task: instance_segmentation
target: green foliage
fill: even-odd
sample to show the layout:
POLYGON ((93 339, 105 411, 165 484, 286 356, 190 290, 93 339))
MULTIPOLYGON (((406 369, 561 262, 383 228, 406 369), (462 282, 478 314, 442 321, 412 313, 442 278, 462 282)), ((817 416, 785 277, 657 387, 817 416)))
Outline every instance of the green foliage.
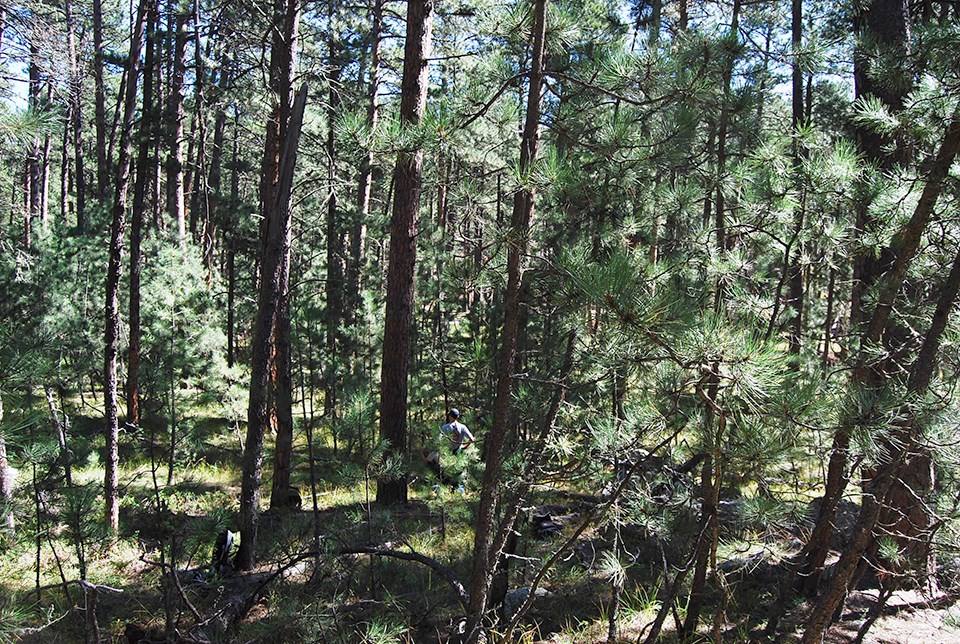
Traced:
POLYGON ((170 405, 170 396, 175 395, 181 405, 189 405, 192 396, 198 405, 218 404, 229 392, 224 385, 234 379, 226 370, 224 351, 226 342, 224 332, 223 311, 215 299, 215 286, 204 283, 202 260, 194 247, 185 249, 164 240, 157 240, 145 249, 145 255, 153 259, 145 264, 143 271, 141 314, 144 321, 141 379, 144 403, 156 414, 170 405))
POLYGON ((3 604, 0 604, 0 641, 4 644, 11 644, 20 640, 20 636, 31 631, 29 627, 32 622, 32 616, 31 611, 26 607, 16 604, 14 598, 5 598, 3 604))
POLYGON ((394 644, 401 641, 400 637, 406 632, 407 628, 404 624, 382 619, 375 619, 357 634, 361 639, 364 644, 394 644))

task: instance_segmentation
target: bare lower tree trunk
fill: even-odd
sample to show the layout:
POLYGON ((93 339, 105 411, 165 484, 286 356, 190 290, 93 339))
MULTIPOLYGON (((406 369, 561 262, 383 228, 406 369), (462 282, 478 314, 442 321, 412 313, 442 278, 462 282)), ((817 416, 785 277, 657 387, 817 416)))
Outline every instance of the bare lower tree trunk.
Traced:
POLYGON ((289 294, 290 274, 290 249, 288 244, 281 271, 280 284, 280 299, 275 326, 276 353, 274 357, 276 373, 276 386, 274 390, 274 399, 277 424, 270 508, 288 507, 293 499, 289 492, 291 481, 293 430, 292 405, 292 372, 290 299, 289 294))
MULTIPOLYGON (((289 227, 293 170, 307 92, 305 85, 298 94, 286 134, 277 200, 278 214, 268 231, 268 245, 265 251, 261 280, 260 301, 254 334, 251 392, 248 413, 248 430, 245 448, 241 500, 241 545, 238 555, 238 568, 248 570, 254 565, 263 452, 263 437, 270 420, 267 398, 269 374, 271 327, 281 305, 280 294, 284 285, 284 257, 289 255, 290 235, 289 227), (276 230, 286 227, 285 233, 279 239, 276 230)), ((282 332, 285 326, 279 325, 277 330, 282 332)), ((290 381, 288 376, 281 383, 290 381)), ((285 362, 289 367, 289 357, 285 362)))
POLYGON ((115 534, 119 526, 118 480, 119 456, 118 449, 119 429, 118 412, 117 357, 120 332, 119 295, 130 166, 132 130, 137 98, 137 80, 141 66, 140 57, 147 2, 140 2, 131 40, 128 62, 128 78, 123 101, 123 118, 120 138, 106 285, 105 332, 104 402, 106 422, 105 505, 105 518, 108 529, 115 534))
MULTIPOLYGON (((505 308, 501 344, 500 366, 493 412, 493 423, 486 440, 486 465, 475 527, 470 600, 467 628, 468 641, 474 644, 479 640, 493 574, 500 553, 492 551, 503 469, 504 450, 510 430, 510 405, 513 393, 513 377, 521 319, 520 294, 523 272, 523 259, 526 254, 536 197, 533 186, 518 191, 514 196, 507 260, 508 279, 505 296, 505 308)), ((544 84, 547 0, 534 0, 529 87, 520 155, 520 172, 526 175, 537 158, 540 138, 539 128, 542 89, 544 84)))
MULTIPOLYGON (((385 325, 382 355, 380 406, 380 437, 389 443, 389 454, 402 458, 406 455, 408 435, 408 380, 411 356, 416 248, 423 165, 423 147, 399 152, 393 176, 394 195, 388 266, 385 325)), ((428 60, 430 55, 434 0, 409 0, 407 7, 407 25, 402 83, 401 123, 408 127, 415 126, 422 118, 426 105, 428 82, 428 60)), ((404 474, 394 479, 377 481, 376 502, 387 505, 405 503, 407 499, 407 480, 404 474)))

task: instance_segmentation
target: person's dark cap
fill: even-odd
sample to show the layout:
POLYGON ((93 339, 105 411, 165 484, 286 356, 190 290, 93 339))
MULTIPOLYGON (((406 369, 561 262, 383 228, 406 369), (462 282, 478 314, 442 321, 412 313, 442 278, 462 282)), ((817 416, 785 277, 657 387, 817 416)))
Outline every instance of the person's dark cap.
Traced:
POLYGON ((459 410, 455 408, 451 408, 448 412, 448 416, 452 416, 456 419, 459 419, 460 415, 461 415, 459 410))

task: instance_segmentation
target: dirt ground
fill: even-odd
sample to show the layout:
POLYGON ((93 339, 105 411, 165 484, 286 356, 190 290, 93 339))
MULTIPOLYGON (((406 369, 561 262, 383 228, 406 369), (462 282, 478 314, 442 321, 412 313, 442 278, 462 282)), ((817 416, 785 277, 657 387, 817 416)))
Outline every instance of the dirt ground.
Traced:
MULTIPOLYGON (((883 613, 871 627, 863 640, 864 644, 960 644, 960 606, 955 599, 947 596, 928 598, 914 591, 902 591, 894 594, 888 601, 883 613)), ((848 601, 842 622, 832 629, 825 641, 838 644, 856 641, 857 632, 877 598, 877 590, 855 592, 848 601)))

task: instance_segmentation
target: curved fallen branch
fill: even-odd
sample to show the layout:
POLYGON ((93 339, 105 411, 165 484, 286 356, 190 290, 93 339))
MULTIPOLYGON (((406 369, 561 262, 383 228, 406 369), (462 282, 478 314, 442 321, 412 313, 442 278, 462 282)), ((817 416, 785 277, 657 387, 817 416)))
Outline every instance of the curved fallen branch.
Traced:
POLYGON ((461 606, 466 613, 469 605, 469 596, 463 585, 456 577, 451 569, 438 561, 414 551, 409 552, 396 550, 385 546, 363 546, 341 549, 338 554, 364 554, 389 557, 407 561, 414 561, 428 566, 443 578, 454 591, 461 606))

